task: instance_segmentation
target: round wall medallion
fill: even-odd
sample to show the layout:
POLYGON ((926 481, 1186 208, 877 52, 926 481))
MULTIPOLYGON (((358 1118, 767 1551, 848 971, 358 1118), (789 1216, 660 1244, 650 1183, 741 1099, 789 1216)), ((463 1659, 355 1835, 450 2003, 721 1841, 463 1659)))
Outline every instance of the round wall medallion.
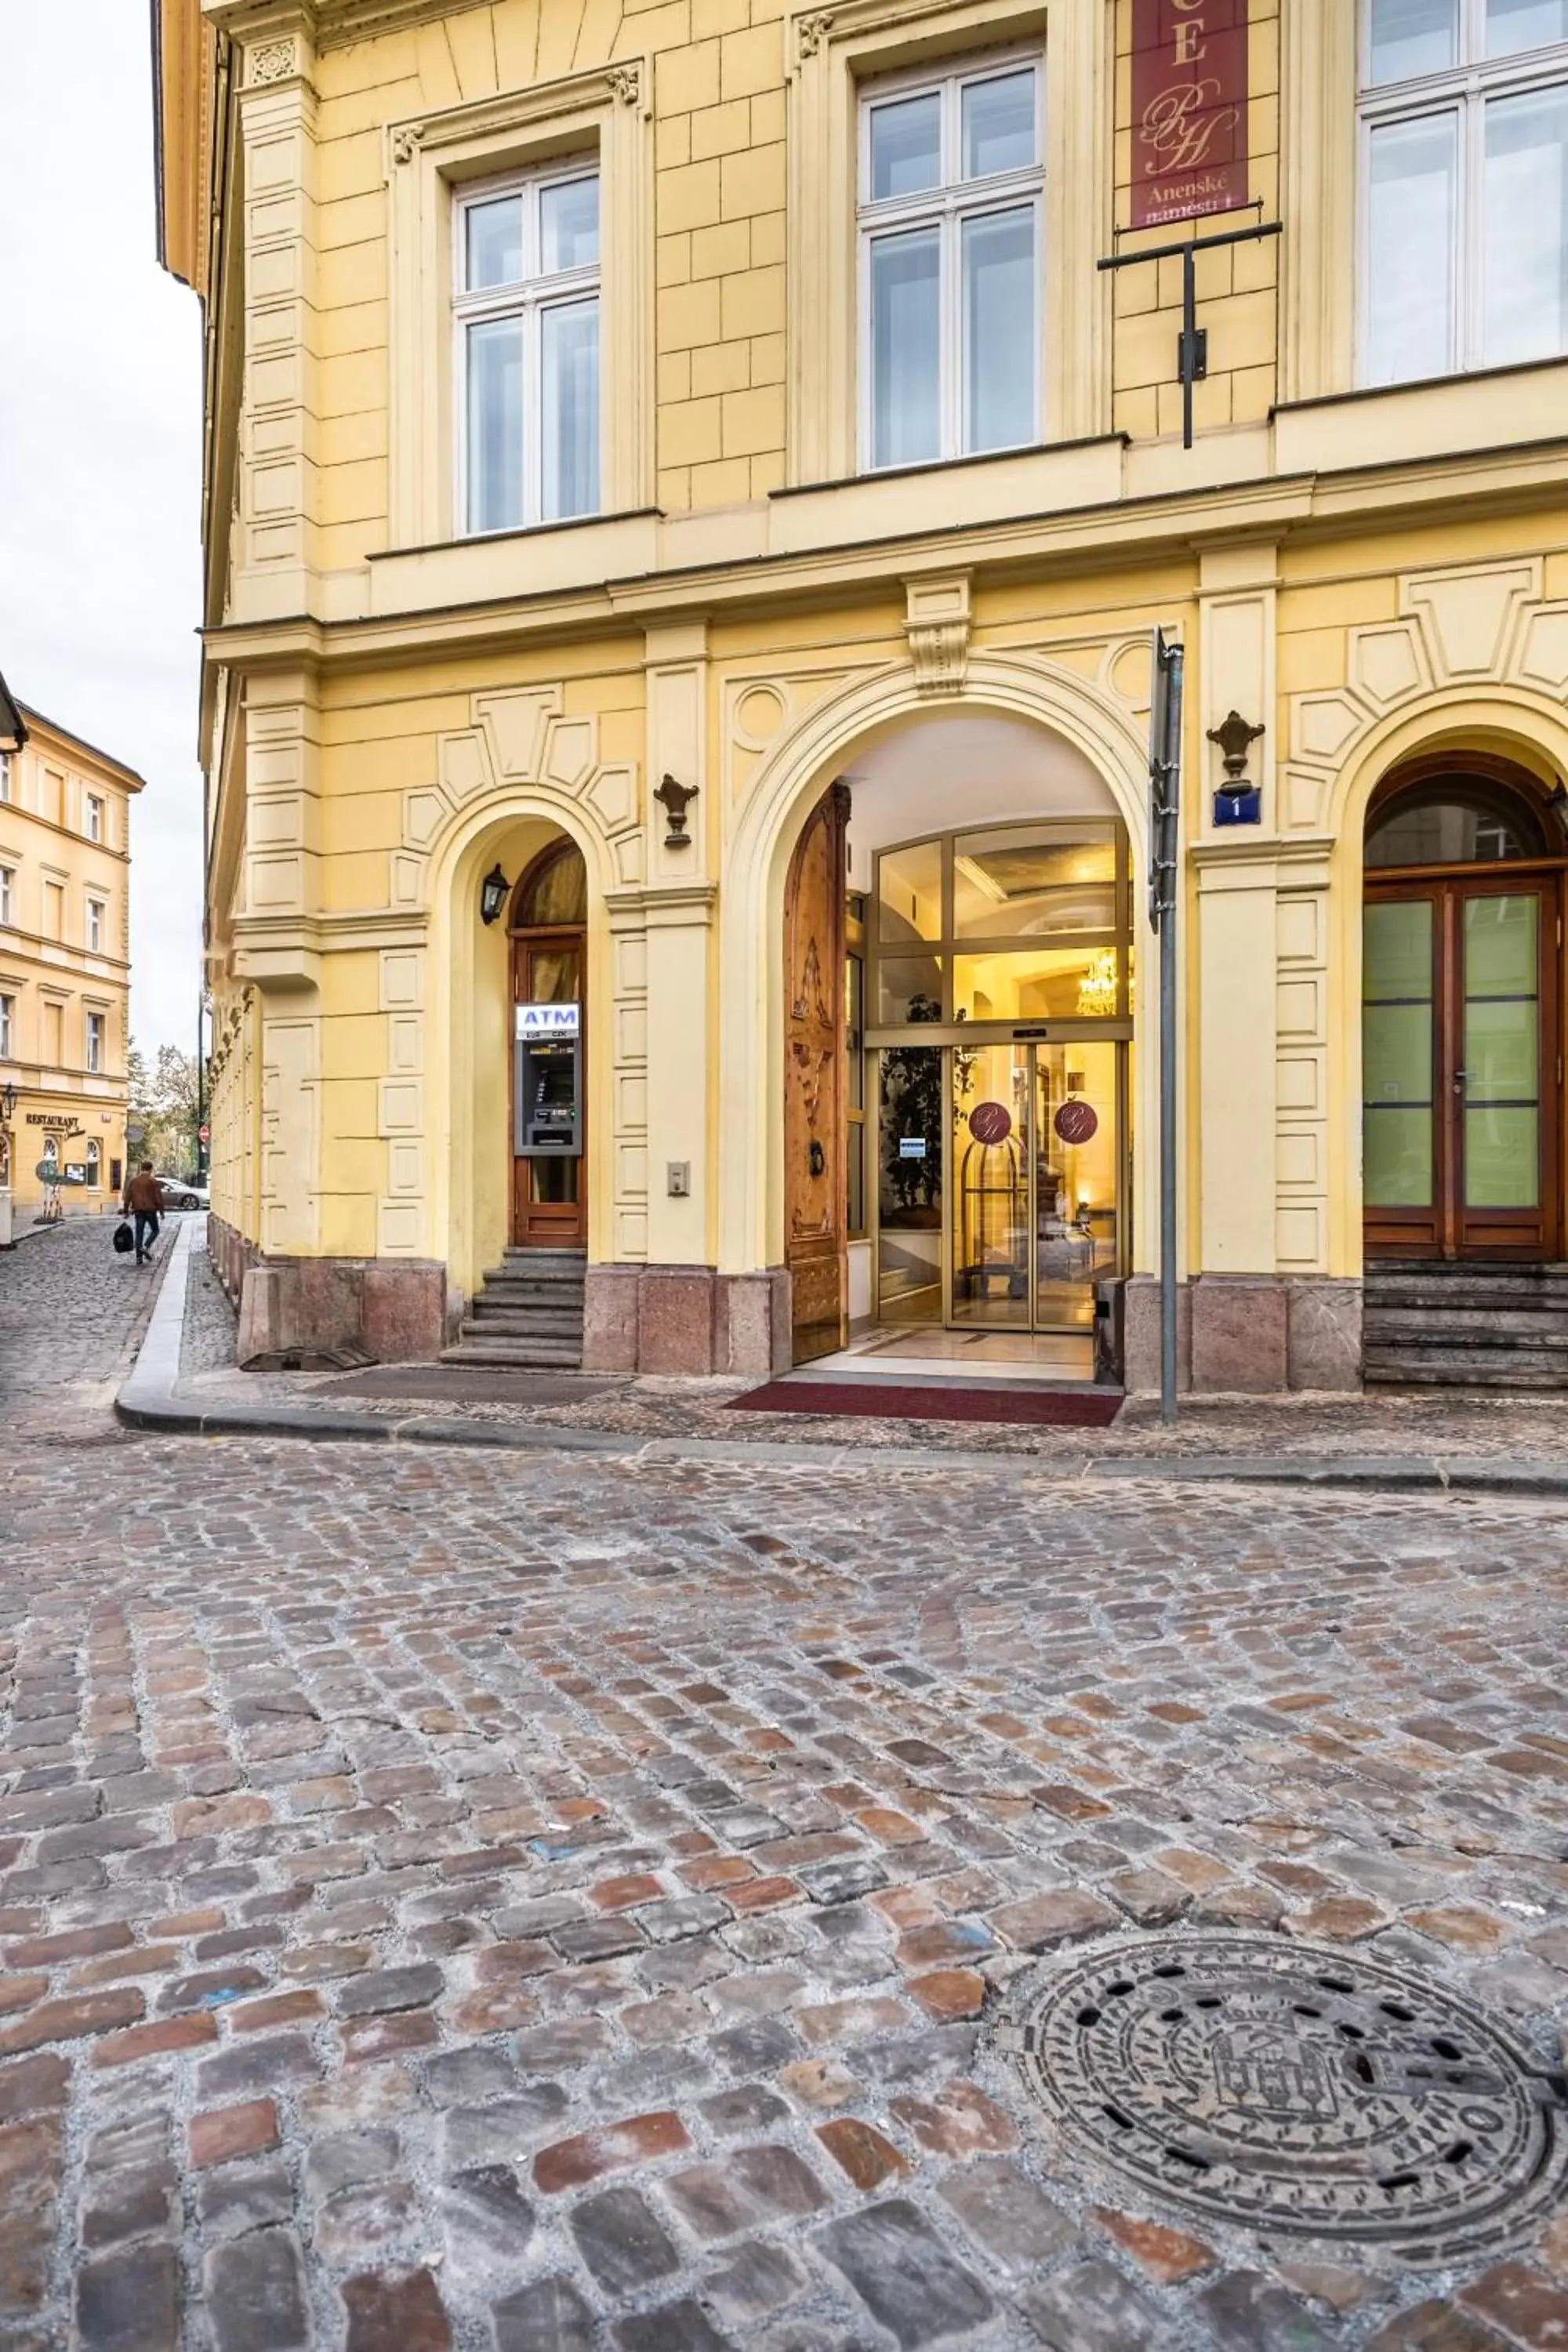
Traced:
POLYGON ((1498 2024, 1421 1975, 1360 1954, 1264 1935, 1175 1933, 1125 1938, 1020 1980, 998 2037, 1065 2139, 1163 2200, 1230 2225, 1388 2245, 1410 2262, 1447 2262, 1509 2243, 1561 2199, 1568 2175, 1568 2095, 1562 2078, 1534 2065, 1498 2024))

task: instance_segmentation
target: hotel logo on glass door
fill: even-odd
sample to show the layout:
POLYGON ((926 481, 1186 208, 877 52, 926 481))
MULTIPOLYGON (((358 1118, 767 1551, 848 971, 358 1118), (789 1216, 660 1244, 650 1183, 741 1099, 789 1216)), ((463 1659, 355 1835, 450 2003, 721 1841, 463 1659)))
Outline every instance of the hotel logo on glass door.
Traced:
POLYGON ((1133 0, 1132 109, 1132 226, 1158 226, 1240 207, 1247 203, 1247 0, 1133 0))

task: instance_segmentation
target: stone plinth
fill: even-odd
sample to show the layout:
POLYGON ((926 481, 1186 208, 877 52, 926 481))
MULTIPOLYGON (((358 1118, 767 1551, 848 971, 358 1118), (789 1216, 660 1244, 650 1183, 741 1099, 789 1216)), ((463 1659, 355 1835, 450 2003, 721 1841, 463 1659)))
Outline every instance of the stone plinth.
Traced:
POLYGON ((598 1371, 635 1371, 658 1375, 764 1377, 788 1368, 790 1358, 789 1280, 784 1269, 730 1276, 704 1266, 600 1265, 587 1267, 584 1286, 584 1370, 598 1371))

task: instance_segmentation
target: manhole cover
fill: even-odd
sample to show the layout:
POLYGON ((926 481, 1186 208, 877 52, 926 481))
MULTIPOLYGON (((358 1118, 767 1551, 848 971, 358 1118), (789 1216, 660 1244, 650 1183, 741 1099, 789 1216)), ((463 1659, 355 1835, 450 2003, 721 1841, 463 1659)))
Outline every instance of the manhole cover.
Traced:
POLYGON ((1536 2069, 1494 2022, 1415 1973, 1337 1949, 1239 1933, 1130 1937, 1021 1984, 999 2038, 1068 2143, 1090 2152, 1162 2198, 1229 2224, 1390 2245, 1411 2262, 1449 2261, 1513 2240, 1562 2195, 1568 2164, 1563 2080, 1536 2069))

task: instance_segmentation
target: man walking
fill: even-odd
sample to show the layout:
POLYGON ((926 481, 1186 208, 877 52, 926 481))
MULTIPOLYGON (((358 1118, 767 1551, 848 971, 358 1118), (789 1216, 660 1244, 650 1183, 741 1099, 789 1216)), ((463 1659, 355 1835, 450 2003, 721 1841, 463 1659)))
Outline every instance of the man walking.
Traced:
POLYGON ((151 1260, 153 1244, 159 1229, 159 1222, 165 1206, 163 1192, 150 1160, 144 1160, 126 1184, 122 1204, 125 1212, 133 1217, 136 1262, 140 1266, 151 1260))

